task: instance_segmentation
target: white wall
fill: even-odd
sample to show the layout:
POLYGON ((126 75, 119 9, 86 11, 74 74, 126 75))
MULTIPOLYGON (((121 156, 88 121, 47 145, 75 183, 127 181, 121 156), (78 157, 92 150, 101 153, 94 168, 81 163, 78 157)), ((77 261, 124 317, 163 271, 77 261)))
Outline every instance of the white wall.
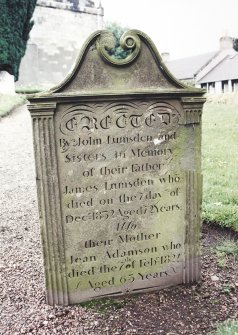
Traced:
POLYGON ((9 74, 7 71, 0 71, 0 94, 14 95, 15 93, 15 89, 14 76, 9 74))

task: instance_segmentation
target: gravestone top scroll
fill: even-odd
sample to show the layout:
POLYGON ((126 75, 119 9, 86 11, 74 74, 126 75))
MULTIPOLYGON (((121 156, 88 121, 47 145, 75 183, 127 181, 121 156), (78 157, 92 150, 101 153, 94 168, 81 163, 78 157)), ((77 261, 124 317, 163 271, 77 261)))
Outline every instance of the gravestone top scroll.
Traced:
POLYGON ((47 303, 52 304, 71 304, 101 297, 149 291, 184 283, 198 281, 200 277, 200 255, 199 246, 201 191, 201 119, 204 91, 194 88, 189 88, 175 79, 167 69, 153 43, 142 31, 130 30, 121 37, 121 46, 128 51, 125 59, 116 59, 107 52, 116 45, 112 35, 106 31, 95 32, 86 42, 74 68, 65 81, 48 92, 31 96, 29 108, 32 118, 36 167, 36 178, 43 249, 47 303))

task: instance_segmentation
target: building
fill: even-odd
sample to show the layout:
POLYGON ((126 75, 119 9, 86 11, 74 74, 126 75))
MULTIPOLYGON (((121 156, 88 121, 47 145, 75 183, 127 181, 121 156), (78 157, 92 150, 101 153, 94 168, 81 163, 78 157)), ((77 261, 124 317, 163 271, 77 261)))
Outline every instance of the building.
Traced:
POLYGON ((22 60, 20 68, 20 75, 16 87, 23 87, 46 88, 59 83, 63 80, 70 70, 74 63, 84 42, 92 32, 103 28, 103 18, 104 12, 101 4, 97 8, 93 0, 38 0, 33 17, 35 23, 30 34, 30 39, 27 46, 26 54, 22 60))
POLYGON ((233 38, 226 36, 220 38, 220 49, 217 51, 173 61, 165 60, 167 66, 177 79, 195 83, 196 87, 205 88, 210 93, 234 92, 238 90, 238 53, 233 48, 233 38))

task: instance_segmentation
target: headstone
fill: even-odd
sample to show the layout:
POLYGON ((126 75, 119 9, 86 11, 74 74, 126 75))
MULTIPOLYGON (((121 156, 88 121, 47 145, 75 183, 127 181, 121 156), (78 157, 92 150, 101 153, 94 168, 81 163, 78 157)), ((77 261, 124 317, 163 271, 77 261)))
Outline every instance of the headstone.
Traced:
POLYGON ((86 42, 73 71, 61 84, 50 91, 30 98, 29 109, 32 115, 36 166, 36 176, 43 247, 47 298, 48 304, 71 304, 96 298, 155 290, 183 283, 198 281, 200 276, 199 236, 200 230, 201 182, 201 119, 204 91, 187 87, 175 79, 166 68, 153 42, 143 32, 132 30, 122 35, 121 46, 129 51, 126 59, 116 59, 107 52, 115 43, 111 34, 105 31, 95 32, 86 42))

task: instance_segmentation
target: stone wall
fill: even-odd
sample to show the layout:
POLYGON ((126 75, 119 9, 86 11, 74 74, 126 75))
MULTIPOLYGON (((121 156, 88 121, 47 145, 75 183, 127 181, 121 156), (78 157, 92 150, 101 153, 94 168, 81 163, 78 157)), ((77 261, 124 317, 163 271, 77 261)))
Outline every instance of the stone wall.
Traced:
POLYGON ((82 45, 90 34, 96 30, 103 28, 103 7, 98 8, 86 7, 87 3, 81 1, 77 10, 72 10, 72 4, 67 1, 62 2, 38 0, 33 19, 35 24, 32 30, 26 53, 21 63, 19 80, 16 85, 18 87, 49 87, 59 83, 63 80, 72 67, 82 45))

